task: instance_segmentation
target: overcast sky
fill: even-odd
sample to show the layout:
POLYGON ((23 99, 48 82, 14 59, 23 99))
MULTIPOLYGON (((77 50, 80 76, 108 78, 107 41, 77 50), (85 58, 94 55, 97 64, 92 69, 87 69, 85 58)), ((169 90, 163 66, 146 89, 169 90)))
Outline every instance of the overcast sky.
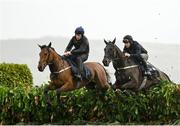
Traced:
POLYGON ((0 39, 30 38, 39 38, 45 36, 54 36, 71 37, 74 33, 74 29, 78 26, 84 26, 86 36, 90 39, 112 39, 115 37, 122 39, 124 35, 129 34, 133 36, 135 40, 147 42, 152 42, 173 43, 180 44, 180 4, 179 0, 0 0, 0 39))

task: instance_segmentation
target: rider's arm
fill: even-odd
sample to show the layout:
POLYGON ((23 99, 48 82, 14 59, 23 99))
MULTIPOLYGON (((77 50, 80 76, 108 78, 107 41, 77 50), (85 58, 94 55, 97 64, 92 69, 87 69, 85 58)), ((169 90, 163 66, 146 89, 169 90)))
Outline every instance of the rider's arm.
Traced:
POLYGON ((80 46, 80 48, 72 50, 71 53, 75 55, 78 54, 87 54, 89 51, 89 43, 87 39, 85 39, 80 46))
POLYGON ((73 38, 72 38, 66 48, 65 52, 70 51, 72 49, 73 45, 73 38))
POLYGON ((140 45, 136 45, 135 50, 133 54, 130 54, 130 56, 135 57, 139 57, 141 53, 141 46, 140 45))

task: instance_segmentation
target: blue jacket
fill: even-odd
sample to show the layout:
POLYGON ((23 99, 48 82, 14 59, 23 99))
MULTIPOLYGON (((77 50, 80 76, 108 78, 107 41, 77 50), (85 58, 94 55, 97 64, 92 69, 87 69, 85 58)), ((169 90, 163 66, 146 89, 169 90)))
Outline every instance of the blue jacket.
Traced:
POLYGON ((66 51, 70 51, 74 45, 74 49, 70 52, 74 55, 78 55, 76 56, 84 54, 88 55, 89 53, 89 44, 88 39, 84 36, 77 42, 76 38, 74 37, 76 36, 73 36, 68 45, 66 48, 66 51))
POLYGON ((124 45, 123 53, 129 53, 131 57, 136 58, 140 58, 141 56, 139 55, 143 53, 147 54, 148 52, 141 46, 143 45, 140 45, 137 41, 133 41, 133 42, 129 48, 126 48, 124 45))

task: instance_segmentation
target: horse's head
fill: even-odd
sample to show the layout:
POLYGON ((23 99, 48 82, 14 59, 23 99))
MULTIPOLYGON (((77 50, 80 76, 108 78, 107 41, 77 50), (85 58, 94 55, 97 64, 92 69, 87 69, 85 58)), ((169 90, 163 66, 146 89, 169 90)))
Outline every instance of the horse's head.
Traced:
POLYGON ((109 66, 109 64, 113 59, 115 56, 115 44, 116 38, 111 42, 112 41, 107 42, 105 39, 104 41, 106 45, 106 47, 104 49, 104 58, 102 62, 103 62, 104 66, 109 66))
POLYGON ((41 48, 41 52, 39 54, 40 57, 38 66, 38 70, 42 72, 49 63, 50 65, 53 59, 51 53, 51 41, 48 46, 44 45, 41 46, 40 44, 39 47, 41 48))

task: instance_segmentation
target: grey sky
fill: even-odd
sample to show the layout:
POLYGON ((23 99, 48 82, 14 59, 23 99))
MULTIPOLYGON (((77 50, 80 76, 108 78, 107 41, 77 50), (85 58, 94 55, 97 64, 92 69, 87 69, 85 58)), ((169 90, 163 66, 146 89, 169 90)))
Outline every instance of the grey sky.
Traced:
POLYGON ((84 26, 87 37, 94 39, 101 39, 105 38, 112 39, 116 36, 118 39, 122 39, 123 36, 127 34, 131 34, 137 41, 152 42, 173 43, 180 44, 180 4, 179 0, 0 0, 0 39, 28 38, 37 38, 45 36, 56 36, 71 37, 74 33, 74 29, 78 26, 84 26))

